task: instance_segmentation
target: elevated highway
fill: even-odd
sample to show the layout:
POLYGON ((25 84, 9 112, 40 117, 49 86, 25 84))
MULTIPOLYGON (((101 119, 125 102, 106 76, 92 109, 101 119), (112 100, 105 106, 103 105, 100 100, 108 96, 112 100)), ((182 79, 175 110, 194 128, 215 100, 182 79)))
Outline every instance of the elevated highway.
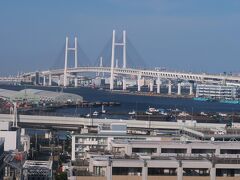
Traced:
MULTIPOLYGON (((178 72, 162 71, 152 70, 148 70, 129 68, 114 68, 113 71, 115 75, 120 76, 137 76, 153 78, 157 79, 158 78, 164 79, 179 80, 189 81, 202 82, 212 81, 213 82, 222 82, 224 81, 234 83, 239 83, 240 85, 240 76, 218 75, 202 73, 203 74, 194 73, 178 72)), ((67 72, 69 73, 67 74, 84 73, 111 73, 111 67, 79 67, 75 68, 68 68, 67 72)), ((64 74, 64 69, 57 69, 55 70, 42 71, 39 73, 43 76, 60 76, 64 74)), ((23 77, 33 76, 36 74, 33 72, 29 73, 24 73, 23 77)))
POLYGON ((0 77, 0 82, 18 82, 25 81, 26 78, 22 77, 17 77, 12 76, 8 77, 0 77))
MULTIPOLYGON (((127 127, 141 130, 148 129, 160 129, 177 130, 181 130, 184 134, 201 139, 209 140, 213 137, 220 140, 229 140, 236 139, 240 140, 240 134, 226 134, 222 135, 216 134, 206 134, 195 129, 203 129, 208 130, 212 128, 214 129, 218 128, 219 129, 224 129, 226 124, 206 123, 197 123, 194 121, 178 122, 154 121, 127 120, 115 119, 97 119, 87 118, 73 117, 47 116, 25 115, 19 115, 17 120, 19 120, 17 124, 21 127, 26 128, 49 129, 68 130, 75 130, 79 131, 82 127, 87 126, 97 126, 100 124, 123 123, 126 123, 127 127)), ((0 122, 3 121, 8 122, 12 122, 14 118, 13 115, 7 114, 0 114, 0 122)), ((240 128, 240 123, 236 123, 240 128)))
MULTIPOLYGON (((204 128, 208 127, 225 127, 225 125, 223 124, 198 123, 197 124, 191 123, 170 122, 160 121, 152 121, 132 120, 110 119, 85 118, 79 117, 74 117, 52 116, 47 116, 25 115, 19 115, 18 118, 18 123, 30 124, 35 125, 53 126, 70 127, 75 127, 92 126, 97 126, 100 124, 104 124, 117 123, 121 122, 122 123, 126 123, 127 127, 132 128, 145 128, 158 129, 162 128, 167 129, 178 129, 184 127, 200 127, 204 128)), ((11 122, 13 121, 13 115, 9 114, 0 114, 0 121, 4 121, 11 122)))

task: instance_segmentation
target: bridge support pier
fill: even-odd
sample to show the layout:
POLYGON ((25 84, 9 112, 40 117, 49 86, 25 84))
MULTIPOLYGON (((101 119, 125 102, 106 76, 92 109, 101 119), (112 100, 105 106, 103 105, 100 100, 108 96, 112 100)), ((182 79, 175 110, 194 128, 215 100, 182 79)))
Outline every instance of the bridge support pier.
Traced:
POLYGON ((189 94, 189 95, 193 95, 193 83, 190 83, 189 94))
POLYGON ((59 87, 61 84, 60 75, 57 80, 57 83, 59 87))
POLYGON ((43 79, 43 86, 46 86, 46 76, 44 74, 43 79))
POLYGON ((171 95, 172 93, 172 84, 170 79, 168 82, 168 95, 171 95))
POLYGON ((177 94, 180 95, 181 95, 181 82, 178 82, 178 90, 177 94))
POLYGON ((48 85, 51 86, 52 86, 52 76, 53 75, 49 74, 49 78, 48 85))
POLYGON ((158 78, 156 82, 157 88, 157 93, 160 94, 161 89, 160 91, 161 81, 159 77, 158 78))
POLYGON ((126 90, 126 78, 124 76, 122 82, 123 90, 126 90))
POLYGON ((77 73, 74 78, 74 86, 77 87, 78 87, 78 82, 77 73))
POLYGON ((141 90, 141 75, 138 75, 137 85, 138 87, 138 92, 142 91, 141 90))
POLYGON ((150 92, 153 92, 153 87, 154 83, 152 79, 151 78, 149 86, 150 90, 150 92))
POLYGON ((39 85, 39 73, 38 70, 35 74, 35 82, 34 83, 35 85, 39 85))

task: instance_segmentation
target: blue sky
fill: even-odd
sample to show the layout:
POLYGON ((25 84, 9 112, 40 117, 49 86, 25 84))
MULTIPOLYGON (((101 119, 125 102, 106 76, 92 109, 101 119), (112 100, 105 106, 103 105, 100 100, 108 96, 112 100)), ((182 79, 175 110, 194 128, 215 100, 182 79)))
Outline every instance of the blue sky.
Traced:
POLYGON ((93 63, 111 36, 112 29, 116 29, 119 34, 125 28, 129 38, 148 66, 165 67, 170 70, 204 72, 219 73, 224 71, 229 72, 240 72, 240 0, 70 0, 0 0, 0 75, 15 74, 19 72, 47 69, 53 65, 64 45, 66 34, 72 38, 77 35, 79 39, 79 43, 93 63))

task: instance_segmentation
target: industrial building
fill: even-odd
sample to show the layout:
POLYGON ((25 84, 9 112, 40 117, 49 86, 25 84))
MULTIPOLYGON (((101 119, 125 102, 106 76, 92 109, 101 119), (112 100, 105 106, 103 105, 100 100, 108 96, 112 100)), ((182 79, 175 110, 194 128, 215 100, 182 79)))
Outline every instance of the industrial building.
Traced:
POLYGON ((80 96, 75 94, 60 92, 56 92, 43 90, 35 89, 26 89, 19 91, 14 91, 2 89, 0 89, 0 98, 8 99, 12 101, 24 101, 22 100, 31 101, 37 101, 48 102, 61 103, 61 104, 69 102, 72 103, 78 103, 83 101, 83 98, 80 96))
POLYGON ((0 98, 7 99, 12 99, 15 95, 17 92, 17 91, 10 90, 4 89, 0 89, 0 98))
POLYGON ((25 94, 25 93, 30 96, 32 95, 37 97, 38 98, 42 101, 54 102, 59 103, 73 102, 77 103, 78 102, 82 102, 83 100, 83 98, 81 96, 69 93, 57 92, 49 91, 34 89, 24 89, 26 90, 21 90, 20 93, 25 94))

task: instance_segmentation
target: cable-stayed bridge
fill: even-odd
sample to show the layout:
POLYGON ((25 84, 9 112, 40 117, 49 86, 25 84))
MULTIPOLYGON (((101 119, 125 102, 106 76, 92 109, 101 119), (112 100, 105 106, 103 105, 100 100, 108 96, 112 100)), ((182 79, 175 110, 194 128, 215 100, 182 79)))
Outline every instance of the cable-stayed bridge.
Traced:
MULTIPOLYGON (((77 87, 79 75, 85 73, 93 73, 97 75, 105 73, 109 75, 109 84, 110 90, 114 90, 114 79, 121 79, 122 83, 122 89, 126 90, 127 87, 126 82, 129 78, 135 77, 138 91, 141 91, 141 80, 146 77, 149 81, 149 87, 150 91, 153 91, 153 86, 156 85, 157 93, 160 93, 161 85, 167 81, 168 94, 172 94, 172 88, 173 82, 177 84, 178 90, 178 94, 181 95, 181 90, 182 82, 187 82, 189 85, 189 93, 193 95, 193 83, 203 83, 224 84, 228 84, 233 85, 240 86, 240 76, 214 74, 198 73, 174 72, 163 70, 152 70, 144 68, 130 67, 127 63, 127 44, 126 31, 123 31, 122 39, 120 41, 116 39, 115 30, 113 30, 111 42, 110 58, 110 65, 103 65, 103 59, 99 57, 99 61, 98 65, 92 66, 80 66, 78 62, 78 44, 76 36, 74 39, 74 46, 72 47, 69 46, 69 39, 67 36, 66 40, 64 58, 64 67, 56 68, 49 70, 35 72, 31 72, 25 73, 18 77, 11 77, 11 80, 16 81, 32 81, 40 78, 41 76, 43 86, 51 86, 53 79, 57 79, 57 85, 66 87, 69 86, 69 82, 72 81, 74 82, 74 86, 77 87), (74 54, 74 63, 73 67, 69 67, 69 63, 70 61, 69 56, 72 51, 74 54), (119 61, 119 57, 116 57, 117 54, 121 54, 122 61, 119 61), (121 48, 119 52, 119 47, 121 48)), ((5 81, 9 78, 0 78, 0 80, 5 81)))

